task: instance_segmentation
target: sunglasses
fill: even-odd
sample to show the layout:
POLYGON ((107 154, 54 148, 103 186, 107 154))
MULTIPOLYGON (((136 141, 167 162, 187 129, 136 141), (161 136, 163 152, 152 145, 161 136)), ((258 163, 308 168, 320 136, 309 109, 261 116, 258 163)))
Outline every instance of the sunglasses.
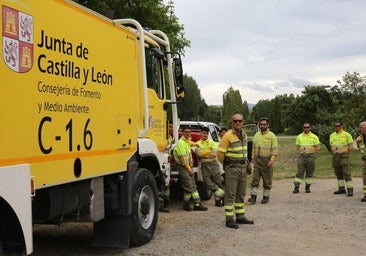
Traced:
POLYGON ((304 126, 303 129, 309 129, 311 127, 307 126, 304 126))
POLYGON ((231 122, 236 123, 240 123, 244 121, 242 120, 234 120, 231 122))
POLYGON ((341 127, 341 125, 334 125, 334 127, 341 127))

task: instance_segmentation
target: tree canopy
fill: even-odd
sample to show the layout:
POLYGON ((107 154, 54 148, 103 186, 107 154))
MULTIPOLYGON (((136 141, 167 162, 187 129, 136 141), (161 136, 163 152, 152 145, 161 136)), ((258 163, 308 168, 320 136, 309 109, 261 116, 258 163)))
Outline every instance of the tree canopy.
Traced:
POLYGON ((184 25, 179 23, 179 20, 175 14, 174 4, 171 0, 165 5, 163 0, 84 0, 74 0, 74 1, 108 17, 112 19, 132 18, 138 21, 144 28, 156 29, 160 30, 167 34, 171 44, 171 49, 178 52, 183 55, 185 54, 185 48, 190 46, 190 41, 185 38, 184 25))

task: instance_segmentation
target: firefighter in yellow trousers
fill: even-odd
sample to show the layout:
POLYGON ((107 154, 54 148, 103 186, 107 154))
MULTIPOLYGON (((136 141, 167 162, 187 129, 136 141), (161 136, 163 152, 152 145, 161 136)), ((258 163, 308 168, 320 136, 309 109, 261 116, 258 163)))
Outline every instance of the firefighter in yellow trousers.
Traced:
POLYGON ((294 180, 294 188, 293 193, 299 193, 299 188, 305 176, 305 193, 310 193, 311 192, 310 188, 312 184, 313 180, 312 179, 314 174, 315 168, 315 153, 319 150, 320 146, 320 142, 318 136, 311 132, 311 124, 306 122, 303 125, 303 132, 297 136, 295 142, 296 146, 296 150, 297 150, 299 154, 297 160, 297 173, 294 180))
POLYGON ((254 224, 254 221, 248 220, 245 216, 244 200, 245 200, 247 176, 247 169, 249 164, 247 158, 247 134, 242 130, 243 122, 243 115, 237 113, 232 116, 232 127, 223 137, 218 147, 217 156, 219 161, 224 164, 225 176, 225 193, 224 204, 226 223, 226 227, 235 229, 239 228, 238 224, 254 224), (234 213, 236 215, 236 219, 234 222, 234 213))
POLYGON ((352 177, 350 169, 350 164, 349 155, 352 150, 353 144, 353 139, 351 135, 347 132, 342 129, 342 122, 337 119, 334 123, 334 127, 335 131, 330 136, 329 141, 331 146, 332 152, 332 165, 334 169, 334 172, 337 178, 338 190, 333 193, 336 194, 347 194, 349 197, 353 196, 353 184, 352 177))
POLYGON ((360 150, 362 155, 361 157, 362 163, 362 167, 363 187, 363 197, 361 200, 361 202, 366 202, 366 122, 364 121, 359 124, 359 128, 361 135, 357 137, 356 141, 357 145, 357 146, 360 150))
POLYGON ((272 187, 273 173, 273 166, 278 154, 278 144, 277 139, 274 133, 269 130, 269 122, 267 118, 261 118, 259 122, 259 126, 260 130, 254 136, 253 140, 252 159, 251 161, 254 166, 253 178, 251 184, 251 196, 248 201, 253 204, 256 203, 257 196, 260 180, 262 177, 263 185, 263 197, 261 201, 262 204, 265 204, 269 202, 270 191, 272 187))
POLYGON ((223 207, 223 199, 224 195, 223 184, 223 177, 221 176, 219 164, 218 164, 216 155, 217 147, 216 143, 212 140, 208 139, 209 128, 204 126, 201 130, 201 139, 197 143, 197 147, 196 152, 200 159, 201 166, 201 170, 204 181, 209 189, 214 193, 215 199, 215 206, 219 207, 223 207))
POLYGON ((208 208, 202 205, 200 197, 195 184, 194 173, 192 169, 191 147, 196 144, 190 140, 191 134, 191 128, 187 127, 182 128, 183 134, 181 138, 179 139, 178 144, 173 151, 174 158, 177 164, 177 168, 179 173, 183 190, 183 196, 184 202, 183 209, 186 211, 191 211, 190 202, 192 198, 194 206, 192 210, 199 211, 206 211, 208 208))

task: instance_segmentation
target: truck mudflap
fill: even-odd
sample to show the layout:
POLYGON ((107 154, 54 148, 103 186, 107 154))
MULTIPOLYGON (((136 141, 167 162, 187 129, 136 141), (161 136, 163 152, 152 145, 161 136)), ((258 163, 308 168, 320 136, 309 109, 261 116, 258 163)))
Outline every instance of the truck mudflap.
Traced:
MULTIPOLYGON (((31 192, 30 165, 28 164, 0 167, 0 197, 10 206, 19 222, 24 238, 25 247, 25 251, 27 255, 31 254, 33 251, 32 219, 31 192)), ((7 244, 2 241, 0 236, 0 244, 2 244, 5 250, 7 244)), ((0 209, 0 214, 3 210, 5 209, 0 209)))
POLYGON ((100 247, 104 247, 127 248, 131 245, 137 246, 148 243, 153 237, 157 225, 158 217, 158 191, 155 179, 152 173, 148 169, 142 168, 138 168, 135 164, 134 168, 128 171, 128 175, 124 175, 124 179, 119 179, 120 194, 121 202, 120 208, 125 209, 131 209, 127 212, 117 211, 113 214, 94 224, 93 246, 100 247), (132 189, 126 189, 131 193, 126 193, 125 187, 132 189))

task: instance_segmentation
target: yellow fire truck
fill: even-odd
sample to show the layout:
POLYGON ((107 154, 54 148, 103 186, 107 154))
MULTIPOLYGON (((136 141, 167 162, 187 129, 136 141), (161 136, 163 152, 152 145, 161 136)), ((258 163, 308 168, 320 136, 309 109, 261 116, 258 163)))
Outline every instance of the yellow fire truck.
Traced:
POLYGON ((168 135, 168 109, 176 132, 178 126, 176 99, 184 96, 181 59, 178 54, 172 53, 167 35, 158 30, 144 30, 138 22, 131 19, 111 20, 71 1, 62 0, 36 1, 32 0, 16 1, 1 0, 2 21, 2 59, 0 63, 1 91, 0 96, 1 112, 0 144, 0 255, 21 251, 22 254, 31 254, 33 250, 32 224, 61 224, 65 222, 89 221, 94 223, 93 245, 103 247, 116 247, 125 248, 131 245, 139 245, 149 242, 153 236, 157 223, 158 201, 158 189, 164 175, 169 176, 170 170, 169 154, 165 151, 168 135))

